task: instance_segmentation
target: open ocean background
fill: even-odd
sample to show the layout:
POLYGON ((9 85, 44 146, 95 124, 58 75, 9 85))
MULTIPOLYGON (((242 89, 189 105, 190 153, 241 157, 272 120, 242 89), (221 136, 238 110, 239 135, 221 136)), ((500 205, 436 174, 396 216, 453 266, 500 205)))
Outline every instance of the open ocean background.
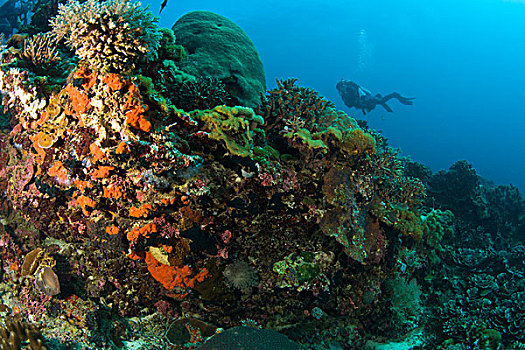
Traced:
MULTIPOLYGON (((372 128, 383 131, 392 147, 399 147, 404 154, 431 167, 433 171, 446 169, 458 160, 464 159, 473 164, 480 175, 499 184, 513 184, 525 191, 525 0, 435 0, 361 0, 249 1, 169 0, 160 17, 160 25, 169 28, 185 13, 195 10, 209 10, 230 18, 245 30, 256 46, 265 66, 268 88, 275 87, 275 78, 299 78, 298 84, 313 88, 351 115, 368 121, 372 128), (389 103, 395 113, 387 113, 380 107, 365 116, 343 104, 334 86, 342 78, 356 81, 373 92, 386 94, 396 90, 404 96, 417 97, 413 106, 404 106, 393 100, 389 103)), ((161 0, 143 3, 150 4, 153 12, 158 15, 161 0)))

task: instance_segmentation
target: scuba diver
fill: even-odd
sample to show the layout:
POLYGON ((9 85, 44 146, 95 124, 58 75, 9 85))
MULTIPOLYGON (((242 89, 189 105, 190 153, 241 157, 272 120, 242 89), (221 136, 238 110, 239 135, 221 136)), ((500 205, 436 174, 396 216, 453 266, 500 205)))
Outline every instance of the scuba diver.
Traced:
POLYGON ((407 105, 413 105, 413 98, 402 97, 398 92, 394 92, 384 96, 380 94, 373 95, 370 91, 360 86, 355 82, 347 80, 342 80, 337 83, 336 87, 346 106, 352 108, 361 109, 363 114, 372 111, 379 103, 387 112, 392 112, 392 109, 385 103, 394 97, 401 103, 407 105))

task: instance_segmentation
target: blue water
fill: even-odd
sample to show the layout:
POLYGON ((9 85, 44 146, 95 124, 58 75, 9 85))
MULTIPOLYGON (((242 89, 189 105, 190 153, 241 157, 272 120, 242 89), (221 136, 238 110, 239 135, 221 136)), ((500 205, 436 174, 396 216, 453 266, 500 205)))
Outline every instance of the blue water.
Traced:
MULTIPOLYGON (((515 184, 525 193, 525 67, 525 1, 483 0, 441 0, 437 1, 405 0, 328 1, 322 0, 296 1, 188 1, 169 0, 160 18, 160 25, 170 27, 184 13, 194 10, 209 10, 230 18, 243 28, 254 42, 264 63, 269 87, 275 87, 275 78, 297 77, 301 85, 314 88, 336 103, 339 108, 357 117, 363 117, 361 113, 347 108, 340 99, 334 85, 342 78, 355 80, 375 93, 385 94, 394 91, 416 99, 414 106, 404 106, 393 100, 390 104, 395 113, 387 113, 379 107, 364 117, 373 128, 382 130, 392 146, 401 148, 402 152, 436 170, 446 169, 457 160, 465 159, 473 164, 479 174, 500 184, 515 184)), ((154 13, 158 13, 161 1, 151 2, 154 13)))

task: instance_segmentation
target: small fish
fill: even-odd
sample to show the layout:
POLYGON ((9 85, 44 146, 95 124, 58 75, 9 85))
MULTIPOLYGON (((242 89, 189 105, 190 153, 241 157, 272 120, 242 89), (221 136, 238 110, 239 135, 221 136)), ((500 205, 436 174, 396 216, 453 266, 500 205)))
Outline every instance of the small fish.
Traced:
POLYGON ((167 3, 167 0, 163 0, 162 5, 161 3, 161 7, 159 13, 160 14, 165 7, 167 3))

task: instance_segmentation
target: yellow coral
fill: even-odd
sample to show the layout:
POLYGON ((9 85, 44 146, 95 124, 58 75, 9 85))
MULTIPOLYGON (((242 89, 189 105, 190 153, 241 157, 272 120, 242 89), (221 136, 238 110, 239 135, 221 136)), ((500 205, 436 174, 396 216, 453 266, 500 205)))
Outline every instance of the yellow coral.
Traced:
POLYGON ((376 152, 376 143, 374 138, 368 133, 366 133, 362 130, 357 128, 350 131, 344 132, 343 134, 341 146, 342 150, 349 154, 353 155, 367 152, 372 154, 376 152))
POLYGON ((238 106, 234 107, 223 106, 216 106, 213 110, 206 110, 202 111, 198 110, 194 111, 191 116, 195 119, 205 122, 205 127, 209 132, 208 137, 215 140, 222 141, 229 152, 233 155, 245 157, 252 156, 253 150, 253 130, 259 125, 264 123, 263 118, 256 115, 251 108, 238 106))

